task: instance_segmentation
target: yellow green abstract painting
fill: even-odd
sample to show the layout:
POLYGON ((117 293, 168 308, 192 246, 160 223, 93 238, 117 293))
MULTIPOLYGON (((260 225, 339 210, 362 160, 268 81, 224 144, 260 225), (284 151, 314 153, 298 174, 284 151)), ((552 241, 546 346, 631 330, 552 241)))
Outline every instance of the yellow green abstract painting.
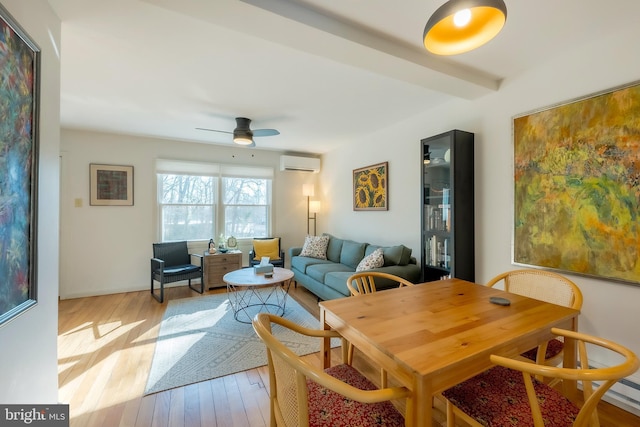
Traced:
POLYGON ((640 85, 634 84, 626 87, 534 113, 514 118, 514 200, 515 204, 514 233, 514 262, 631 282, 640 283, 640 227, 639 218, 640 196, 640 85))

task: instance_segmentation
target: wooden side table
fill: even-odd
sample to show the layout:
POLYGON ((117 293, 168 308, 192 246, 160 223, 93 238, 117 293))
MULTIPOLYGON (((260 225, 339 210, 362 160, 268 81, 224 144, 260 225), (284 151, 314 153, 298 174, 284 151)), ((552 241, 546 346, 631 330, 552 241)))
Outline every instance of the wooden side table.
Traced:
POLYGON ((210 290, 218 287, 222 287, 226 286, 223 278, 226 273, 237 270, 242 268, 242 252, 236 252, 218 253, 211 255, 206 252, 203 258, 204 272, 204 279, 206 287, 210 290))

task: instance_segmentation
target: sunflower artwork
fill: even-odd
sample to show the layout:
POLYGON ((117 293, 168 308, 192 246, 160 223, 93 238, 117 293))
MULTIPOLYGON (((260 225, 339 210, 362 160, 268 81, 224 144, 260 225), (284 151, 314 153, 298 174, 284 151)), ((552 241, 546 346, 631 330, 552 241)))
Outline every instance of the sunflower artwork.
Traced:
POLYGON ((355 211, 364 210, 388 210, 388 162, 377 164, 353 170, 353 183, 354 193, 353 206, 355 211))

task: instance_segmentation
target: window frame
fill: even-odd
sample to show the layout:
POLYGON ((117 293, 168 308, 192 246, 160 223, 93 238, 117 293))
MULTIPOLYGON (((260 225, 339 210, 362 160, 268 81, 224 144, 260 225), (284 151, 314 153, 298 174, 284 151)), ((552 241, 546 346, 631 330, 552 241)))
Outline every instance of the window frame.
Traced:
POLYGON ((199 241, 205 239, 195 239, 183 238, 176 240, 165 239, 166 230, 165 227, 165 212, 164 207, 182 207, 187 209, 195 207, 207 207, 212 211, 213 219, 212 223, 214 228, 217 228, 219 207, 218 208, 219 196, 219 179, 214 176, 209 175, 168 172, 164 173, 156 173, 156 179, 157 209, 158 213, 157 218, 157 235, 160 242, 165 242, 185 240, 190 241, 199 241), (208 177, 212 179, 212 186, 211 203, 162 203, 163 180, 162 175, 188 176, 191 177, 208 177))
MULTIPOLYGON (((215 163, 199 162, 165 159, 156 159, 155 175, 156 179, 156 236, 159 241, 163 241, 164 230, 163 215, 161 199, 161 192, 162 188, 161 175, 166 174, 194 176, 211 176, 214 180, 214 190, 213 213, 215 217, 213 235, 207 238, 199 239, 180 239, 195 242, 206 242, 212 238, 216 242, 221 233, 227 238, 226 231, 226 206, 257 206, 252 204, 228 205, 224 203, 223 184, 223 178, 239 178, 266 179, 266 205, 257 205, 266 207, 265 212, 266 231, 267 235, 271 235, 273 228, 273 199, 274 169, 270 167, 259 167, 244 165, 228 165, 215 163)), ((252 238, 234 236, 239 241, 252 238)), ((176 206, 191 206, 194 204, 172 204, 176 206)), ((199 204, 194 206, 203 206, 199 204)))
POLYGON ((244 177, 227 175, 227 176, 222 175, 220 178, 220 185, 219 198, 220 208, 218 217, 220 229, 224 232, 227 237, 233 235, 238 239, 250 239, 256 236, 249 236, 239 237, 233 234, 226 235, 226 227, 227 223, 226 216, 226 208, 230 206, 239 207, 250 207, 263 206, 265 211, 265 221, 266 225, 265 236, 270 236, 272 231, 272 222, 273 197, 272 195, 273 179, 262 177, 244 177), (266 200, 266 204, 224 204, 224 178, 229 179, 240 179, 247 178, 257 180, 266 180, 266 191, 265 196, 266 200))

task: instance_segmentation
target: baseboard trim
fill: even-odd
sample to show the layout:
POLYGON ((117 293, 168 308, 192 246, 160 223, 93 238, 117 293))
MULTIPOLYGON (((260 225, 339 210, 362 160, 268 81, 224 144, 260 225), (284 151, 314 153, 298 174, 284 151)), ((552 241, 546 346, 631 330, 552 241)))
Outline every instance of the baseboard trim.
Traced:
MULTIPOLYGON (((120 288, 116 289, 112 288, 99 290, 93 290, 85 292, 76 292, 58 296, 60 301, 61 300, 89 297, 109 295, 122 293, 133 292, 145 291, 150 292, 150 285, 147 285, 143 287, 134 287, 120 288)), ((186 286, 188 282, 187 280, 179 282, 174 282, 169 284, 165 284, 165 289, 173 287, 186 286)), ((199 284, 199 279, 195 279, 197 280, 191 284, 199 284)), ((156 282, 156 288, 158 285, 156 282)))
POLYGON ((603 398, 606 402, 610 403, 635 415, 640 417, 640 384, 629 379, 627 378, 621 380, 617 383, 607 392, 603 398))

